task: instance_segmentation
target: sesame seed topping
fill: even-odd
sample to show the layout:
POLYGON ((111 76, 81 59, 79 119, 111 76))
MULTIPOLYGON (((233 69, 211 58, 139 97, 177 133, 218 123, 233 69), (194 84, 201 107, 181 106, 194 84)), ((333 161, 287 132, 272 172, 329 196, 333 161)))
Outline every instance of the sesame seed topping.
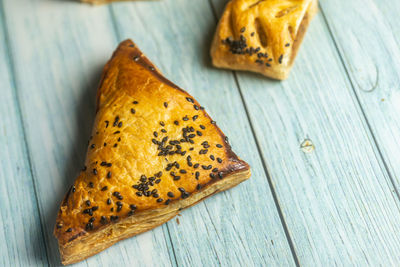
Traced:
POLYGON ((164 102, 164 107, 167 108, 168 107, 168 103, 166 102, 164 102))
POLYGON ((174 196, 175 195, 171 192, 168 192, 167 195, 168 197, 173 198, 174 196))
POLYGON ((65 231, 68 232, 72 232, 72 228, 69 228, 65 231))
POLYGON ((130 110, 132 114, 136 114, 134 113, 136 112, 134 108, 130 108, 132 109, 130 110))
POLYGON ((282 64, 283 55, 280 55, 279 60, 278 58, 279 64, 282 64))

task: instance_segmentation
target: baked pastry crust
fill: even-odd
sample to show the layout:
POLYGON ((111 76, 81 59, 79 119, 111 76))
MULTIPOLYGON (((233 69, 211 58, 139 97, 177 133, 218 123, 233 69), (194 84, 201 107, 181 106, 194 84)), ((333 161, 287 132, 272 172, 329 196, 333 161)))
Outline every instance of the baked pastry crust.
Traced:
POLYGON ((238 70, 246 70, 260 73, 271 78, 282 80, 287 78, 294 61, 303 38, 311 20, 318 10, 318 0, 233 0, 228 3, 220 20, 214 37, 211 49, 211 54, 213 65, 217 67, 238 70))
POLYGON ((90 139, 84 167, 63 200, 58 215, 54 233, 58 240, 63 264, 75 263, 101 251, 118 241, 151 229, 171 219, 182 210, 218 192, 232 187, 250 177, 250 168, 247 163, 239 159, 231 149, 226 137, 194 98, 162 76, 152 63, 145 57, 132 41, 127 40, 121 43, 104 69, 97 95, 97 107, 94 125, 90 139))

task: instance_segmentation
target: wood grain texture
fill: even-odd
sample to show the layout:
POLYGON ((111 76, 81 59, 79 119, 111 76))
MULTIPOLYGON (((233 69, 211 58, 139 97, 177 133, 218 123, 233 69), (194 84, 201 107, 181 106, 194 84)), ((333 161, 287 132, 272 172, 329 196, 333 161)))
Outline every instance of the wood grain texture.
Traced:
MULTIPOLYGON (((312 22, 289 80, 280 83, 249 73, 238 73, 239 84, 245 100, 256 135, 274 184, 300 263, 306 266, 356 265, 360 266, 373 265, 393 266, 400 261, 398 252, 400 240, 396 234, 400 229, 398 200, 388 174, 373 142, 361 112, 355 101, 347 76, 321 14, 312 22), (300 147, 304 139, 310 139, 316 148, 309 153, 304 153, 300 147)), ((221 15, 223 2, 215 0, 216 14, 221 15)))
MULTIPOLYGON (((51 266, 60 264, 57 243, 52 234, 56 216, 61 200, 81 166, 86 148, 86 141, 90 134, 94 115, 95 90, 100 78, 101 69, 110 56, 116 45, 112 25, 107 7, 93 7, 72 2, 58 1, 24 0, 19 1, 3 0, 5 18, 8 26, 9 36, 16 74, 17 97, 21 105, 21 109, 33 170, 34 179, 44 226, 49 259, 51 266)), ((162 227, 131 240, 121 242, 97 256, 77 264, 84 266, 144 266, 174 266, 173 251, 167 244, 169 237, 162 227)))
POLYGON ((0 103, 0 112, 1 116, 0 123, 0 231, 0 266, 45 266, 48 264, 43 236, 30 166, 25 145, 24 136, 19 108, 16 100, 15 89, 12 74, 12 67, 9 57, 7 44, 4 31, 5 27, 3 18, 3 13, 0 9, 0 86, 1 90, 0 103))
POLYGON ((342 57, 352 83, 353 89, 368 121, 389 170, 393 175, 393 179, 397 189, 400 185, 400 114, 400 21, 398 17, 400 10, 400 1, 392 0, 383 2, 375 0, 359 1, 346 1, 340 6, 334 1, 321 1, 321 7, 330 26, 331 32, 342 57))
POLYGON ((160 69, 166 76, 191 94, 205 107, 212 117, 229 137, 235 152, 252 166, 252 177, 237 187, 226 192, 215 195, 202 203, 182 212, 182 216, 168 223, 178 266, 292 266, 294 262, 268 184, 235 81, 230 73, 222 73, 210 66, 209 49, 215 26, 215 21, 209 3, 203 0, 166 0, 156 4, 147 2, 116 4, 111 5, 111 10, 116 23, 119 39, 132 38, 143 51, 160 69))

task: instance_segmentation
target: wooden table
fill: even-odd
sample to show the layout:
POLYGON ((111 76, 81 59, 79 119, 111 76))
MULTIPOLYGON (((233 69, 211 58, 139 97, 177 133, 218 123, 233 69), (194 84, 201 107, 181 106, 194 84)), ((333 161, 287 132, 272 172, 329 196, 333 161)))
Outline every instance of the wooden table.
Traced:
POLYGON ((400 169, 400 0, 321 0, 319 13, 312 22, 289 79, 282 82, 274 81, 255 74, 216 69, 211 66, 209 54, 210 42, 226 0, 171 0, 117 3, 105 6, 92 6, 65 0, 0 0, 0 266, 23 266, 60 265, 57 243, 52 234, 59 203, 82 164, 94 115, 94 98, 102 67, 120 40, 132 38, 147 55, 172 81, 185 88, 203 104, 229 137, 236 152, 252 165, 252 178, 234 189, 217 195, 185 211, 175 219, 153 230, 122 242, 77 265, 86 266, 330 266, 334 265, 389 266, 400 263, 400 203, 399 199, 400 169))

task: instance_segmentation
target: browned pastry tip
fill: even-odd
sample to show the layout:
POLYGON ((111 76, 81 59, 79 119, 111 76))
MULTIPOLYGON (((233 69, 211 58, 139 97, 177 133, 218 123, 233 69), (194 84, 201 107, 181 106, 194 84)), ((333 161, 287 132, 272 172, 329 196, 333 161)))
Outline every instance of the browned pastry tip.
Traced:
POLYGON ((219 22, 213 41, 211 49, 211 54, 213 65, 217 67, 238 70, 246 70, 260 73, 270 78, 282 80, 287 78, 292 67, 300 45, 311 20, 316 13, 318 8, 318 4, 317 0, 232 0, 227 5, 219 22))
POLYGON ((171 219, 181 210, 195 204, 207 197, 232 187, 250 177, 250 167, 233 152, 227 138, 198 102, 193 97, 164 77, 130 39, 120 44, 104 69, 97 95, 96 115, 84 166, 61 204, 54 233, 58 240, 63 265, 78 262, 99 252, 119 241, 151 229, 171 219))

